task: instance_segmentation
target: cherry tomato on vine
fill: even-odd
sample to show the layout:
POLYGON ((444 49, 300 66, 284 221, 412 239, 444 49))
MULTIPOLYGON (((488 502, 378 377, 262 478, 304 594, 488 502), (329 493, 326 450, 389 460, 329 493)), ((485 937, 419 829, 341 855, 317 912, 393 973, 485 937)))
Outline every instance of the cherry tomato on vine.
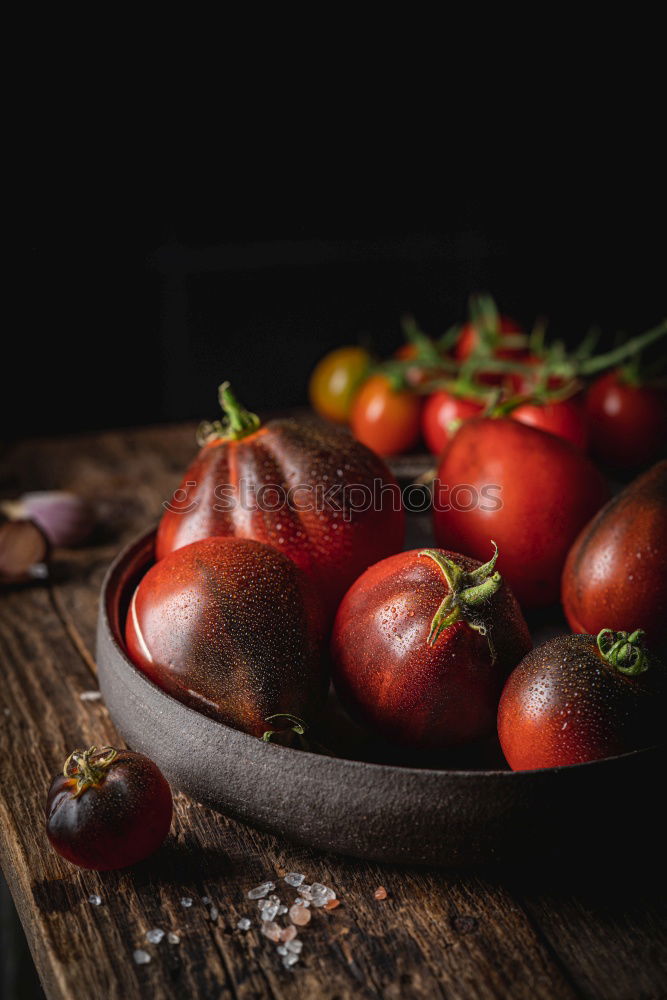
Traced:
MULTIPOLYGON (((496 338, 496 345, 493 352, 496 357, 508 359, 522 357, 527 353, 525 347, 507 344, 503 345, 503 341, 510 339, 523 332, 519 324, 511 318, 504 316, 499 316, 498 328, 495 332, 496 338)), ((465 360, 475 351, 479 348, 481 341, 480 333, 473 322, 467 322, 461 329, 454 351, 456 358, 461 361, 465 360)))
POLYGON ((419 442, 422 401, 419 396, 407 390, 394 389, 386 376, 378 374, 369 378, 361 388, 354 401, 351 416, 351 426, 356 439, 379 455, 386 456, 407 452, 419 442))
POLYGON ((649 746, 660 741, 664 732, 663 714, 665 707, 665 665, 651 657, 643 645, 643 633, 639 629, 630 634, 604 629, 597 635, 560 635, 528 653, 506 681, 498 709, 498 734, 505 757, 513 770, 536 769, 576 764, 612 756, 649 746))
POLYGON ((309 383, 309 395, 312 406, 320 416, 341 423, 348 421, 354 396, 367 374, 371 363, 370 355, 365 349, 355 346, 349 346, 334 350, 321 359, 313 371, 309 383))
POLYGON ((452 393, 445 390, 438 390, 430 395, 423 406, 422 417, 422 435, 429 450, 435 455, 440 455, 458 428, 464 421, 481 413, 485 406, 485 402, 452 393))
POLYGON ((100 749, 94 746, 87 750, 76 750, 67 758, 63 772, 54 779, 49 790, 46 807, 46 828, 48 839, 59 854, 77 866, 101 871, 128 867, 146 858, 157 850, 169 832, 172 815, 172 797, 170 787, 158 767, 144 755, 107 746, 100 749))
POLYGON ((586 451, 589 439, 588 416, 582 401, 574 396, 566 399, 541 402, 528 402, 520 405, 511 412, 512 419, 555 435, 569 442, 582 451, 586 451))
POLYGON ((622 370, 615 370, 602 376, 592 383, 587 392, 586 403, 590 423, 592 449, 602 462, 611 468, 622 470, 639 468, 649 465, 667 453, 667 390, 647 384, 639 384, 627 378, 622 370))

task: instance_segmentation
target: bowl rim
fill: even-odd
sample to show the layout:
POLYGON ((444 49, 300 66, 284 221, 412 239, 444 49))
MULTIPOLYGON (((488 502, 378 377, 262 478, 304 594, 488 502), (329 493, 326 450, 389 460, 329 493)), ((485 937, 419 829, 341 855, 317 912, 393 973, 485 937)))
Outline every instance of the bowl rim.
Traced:
POLYGON ((177 706, 178 710, 204 720, 207 724, 240 740, 256 750, 260 745, 293 761, 295 754, 309 758, 318 766, 324 760, 330 763, 333 759, 340 765, 350 769, 373 769, 387 776, 397 773, 404 777, 411 775, 433 778, 470 780, 487 777, 518 781, 537 776, 558 775, 562 773, 598 767, 651 754, 659 750, 661 746, 651 746, 596 760, 567 765, 522 770, 421 768, 408 765, 387 764, 337 756, 327 756, 262 740, 201 713, 175 698, 148 678, 131 660, 123 647, 112 625, 109 614, 109 590, 115 576, 135 552, 148 544, 158 531, 156 526, 142 532, 121 548, 106 570, 100 592, 99 615, 108 640, 130 674, 134 676, 136 682, 147 686, 160 697, 177 706))

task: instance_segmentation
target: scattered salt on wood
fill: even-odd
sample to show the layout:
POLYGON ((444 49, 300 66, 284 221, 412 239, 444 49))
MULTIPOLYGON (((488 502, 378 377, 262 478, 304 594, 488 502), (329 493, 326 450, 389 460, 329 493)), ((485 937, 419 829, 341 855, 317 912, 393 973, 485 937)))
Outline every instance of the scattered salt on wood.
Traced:
POLYGON ((136 949, 133 953, 133 959, 136 964, 140 965, 147 964, 151 961, 151 957, 145 950, 141 949, 136 949))
POLYGON ((387 898, 388 894, 386 888, 383 886, 379 886, 375 891, 373 895, 376 900, 383 900, 387 898))

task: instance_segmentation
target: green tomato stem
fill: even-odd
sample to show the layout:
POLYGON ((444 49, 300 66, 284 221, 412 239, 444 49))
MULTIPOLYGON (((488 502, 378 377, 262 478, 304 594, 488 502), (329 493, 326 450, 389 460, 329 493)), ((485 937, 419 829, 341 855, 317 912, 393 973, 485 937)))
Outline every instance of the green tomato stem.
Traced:
MULTIPOLYGON (((418 554, 432 559, 440 569, 449 587, 449 591, 442 601, 433 618, 427 641, 428 645, 433 647, 444 630, 457 621, 464 620, 469 626, 482 634, 487 636, 488 630, 480 615, 481 607, 502 587, 502 578, 499 572, 494 571, 498 555, 498 548, 493 541, 495 552, 487 563, 467 573, 462 567, 438 550, 431 549, 423 550, 418 554)), ((493 648, 489 639, 489 645, 493 655, 493 648)))
POLYGON ((642 642, 645 634, 643 630, 639 629, 631 633, 620 631, 616 632, 610 629, 603 629, 597 636, 597 645, 603 659, 618 671, 628 676, 636 676, 649 669, 649 659, 642 642))

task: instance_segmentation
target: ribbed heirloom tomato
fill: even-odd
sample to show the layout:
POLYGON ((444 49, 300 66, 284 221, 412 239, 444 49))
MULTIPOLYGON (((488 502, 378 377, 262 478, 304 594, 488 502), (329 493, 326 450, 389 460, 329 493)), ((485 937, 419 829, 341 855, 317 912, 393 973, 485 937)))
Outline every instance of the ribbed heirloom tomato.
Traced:
POLYGON ((170 787, 158 767, 142 754, 110 747, 98 748, 94 746, 87 750, 76 750, 68 757, 62 773, 55 777, 48 792, 46 807, 46 831, 51 844, 59 854, 77 866, 101 871, 127 867, 141 861, 156 851, 168 834, 172 816, 172 797, 170 787))
POLYGON ((528 607, 555 603, 559 597, 561 572, 570 546, 583 526, 597 511, 609 496, 603 476, 584 455, 564 440, 511 419, 500 418, 474 418, 463 425, 442 455, 434 490, 434 527, 438 545, 483 558, 490 537, 496 541, 500 551, 499 568, 521 604, 528 607))
POLYGON ((664 738, 665 682, 665 664, 650 656, 643 644, 643 634, 640 630, 630 633, 603 629, 598 636, 582 635, 558 636, 530 652, 508 678, 498 709, 498 734, 505 757, 513 770, 545 768, 586 762, 650 746, 664 738))
POLYGON ((261 427, 259 419, 239 406, 226 383, 220 389, 220 401, 228 419, 204 428, 204 446, 186 472, 180 488, 160 521, 155 549, 158 560, 191 542, 213 536, 247 537, 271 545, 292 559, 313 582, 331 619, 345 590, 368 565, 402 548, 405 519, 398 486, 383 461, 341 429, 293 420, 274 420, 261 427))
POLYGON ((210 538, 182 547, 153 566, 139 583, 128 611, 125 640, 132 661, 159 687, 201 713, 258 737, 268 729, 267 720, 275 714, 291 714, 309 722, 321 707, 329 677, 323 660, 324 622, 318 599, 307 579, 292 561, 271 547, 248 539, 210 538))
POLYGON ((494 568, 496 555, 486 565, 452 552, 440 550, 415 550, 390 557, 369 568, 354 584, 343 599, 336 618, 331 643, 334 685, 344 704, 367 728, 394 742, 416 748, 435 749, 467 743, 494 729, 499 694, 506 676, 533 644, 514 596, 494 568))

